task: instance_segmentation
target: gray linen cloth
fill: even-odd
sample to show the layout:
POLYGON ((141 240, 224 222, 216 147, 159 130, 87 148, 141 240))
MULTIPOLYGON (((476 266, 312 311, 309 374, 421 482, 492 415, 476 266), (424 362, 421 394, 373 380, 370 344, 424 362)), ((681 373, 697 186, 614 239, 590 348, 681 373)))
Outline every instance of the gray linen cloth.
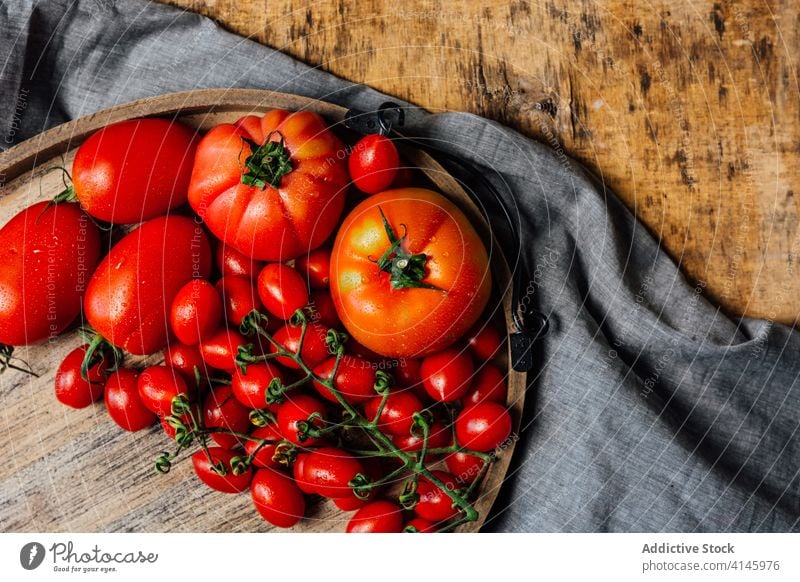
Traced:
MULTIPOLYGON (((440 147, 473 163, 494 168, 501 174, 496 185, 511 188, 522 226, 531 305, 550 316, 552 331, 536 352, 541 370, 528 391, 523 428, 508 481, 485 529, 492 531, 798 531, 800 527, 799 355, 800 333, 763 320, 733 320, 703 298, 703 284, 691 285, 650 234, 612 194, 561 153, 494 123, 465 113, 419 113, 411 114, 406 133, 437 140, 440 147)), ((15 1, 0 3, 0 137, 4 148, 62 122, 130 100, 176 91, 218 87, 262 88, 298 94, 367 110, 388 98, 366 87, 350 84, 258 44, 223 31, 207 18, 156 4, 102 0, 31 2, 15 1)))

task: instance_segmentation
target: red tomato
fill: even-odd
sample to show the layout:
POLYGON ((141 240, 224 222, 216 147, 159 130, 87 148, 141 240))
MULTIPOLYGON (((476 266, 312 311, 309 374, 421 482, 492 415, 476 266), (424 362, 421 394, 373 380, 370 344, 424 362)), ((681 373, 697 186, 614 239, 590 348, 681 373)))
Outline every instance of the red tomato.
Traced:
POLYGON ((195 345, 215 331, 219 326, 222 320, 223 308, 222 301, 216 289, 207 280, 195 279, 189 282, 180 289, 173 300, 170 313, 170 320, 172 331, 181 342, 188 345, 195 345))
POLYGON ((317 114, 307 111, 293 113, 273 109, 262 117, 252 115, 242 118, 235 124, 222 124, 210 130, 199 144, 189 190, 189 203, 217 237, 246 255, 260 260, 283 261, 297 257, 322 244, 338 224, 348 180, 344 164, 340 161, 343 145, 317 114))
MULTIPOLYGON (((417 515, 434 523, 436 523, 450 519, 454 517, 458 514, 458 510, 452 506, 452 500, 442 489, 435 485, 424 477, 419 480, 417 491, 419 499, 414 509, 417 515)), ((455 490, 457 487, 454 477, 445 471, 431 471, 448 489, 455 490)))
POLYGON ((504 404, 507 398, 507 388, 506 379, 500 369, 490 363, 481 368, 478 372, 474 379, 473 388, 463 399, 465 405, 477 404, 484 401, 491 401, 504 404))
POLYGON ((99 231, 77 204, 63 203, 49 207, 46 201, 29 207, 17 214, 0 229, 0 336, 0 344, 19 346, 33 344, 57 335, 67 328, 80 313, 87 278, 94 270, 101 256, 99 231))
POLYGON ((278 263, 270 263, 263 268, 258 277, 258 294, 267 310, 274 315, 284 320, 288 320, 296 311, 308 304, 309 297, 306 284, 301 275, 291 267, 278 263))
POLYGON ((277 427, 271 423, 262 427, 257 428, 249 435, 253 438, 258 439, 263 439, 272 442, 262 445, 254 440, 248 440, 245 444, 245 451, 247 455, 254 455, 252 463, 254 466, 264 468, 271 467, 275 468, 280 467, 279 463, 273 460, 278 444, 284 440, 277 427))
POLYGON ((189 391, 183 377, 180 372, 166 366, 152 366, 142 371, 138 379, 138 392, 143 405, 152 412, 161 417, 171 414, 172 400, 179 394, 189 395, 189 391))
POLYGON ((470 348, 473 352, 478 360, 483 361, 491 360, 498 354, 505 340, 498 328, 492 324, 483 323, 485 324, 476 324, 467 334, 467 342, 470 348))
POLYGON ((79 148, 74 158, 72 176, 75 193, 83 208, 91 215, 103 221, 125 224, 137 223, 165 214, 168 210, 182 205, 187 201, 189 181, 197 142, 195 131, 177 122, 163 119, 148 118, 128 120, 106 126, 89 137, 79 148))
POLYGON ((306 482, 304 473, 305 461, 309 454, 310 453, 297 453, 294 464, 292 468, 292 472, 295 482, 302 492, 308 494, 315 494, 309 483, 306 482))
MULTIPOLYGON (((339 365, 334 383, 334 387, 340 392, 346 401, 352 404, 358 404, 363 403, 375 397, 376 393, 374 389, 376 377, 376 371, 372 363, 357 357, 348 355, 343 357, 339 365)), ((330 379, 336 362, 336 357, 331 357, 314 368, 314 373, 326 380, 330 379)), ((326 399, 332 402, 339 402, 331 391, 325 386, 314 380, 314 388, 326 399)))
POLYGON ((308 454, 304 460, 302 476, 305 485, 317 494, 330 498, 355 497, 349 482, 359 473, 364 473, 364 469, 360 461, 352 455, 340 449, 332 447, 324 447, 315 450, 308 454))
POLYGON ((222 243, 218 243, 215 255, 216 264, 220 274, 224 277, 230 275, 240 275, 255 279, 263 266, 261 262, 255 260, 241 253, 234 248, 222 243))
POLYGON ((298 257, 295 262, 295 266, 298 271, 306 277, 312 289, 325 289, 329 288, 330 280, 330 271, 331 249, 327 247, 323 247, 304 254, 298 257))
POLYGON ((411 387, 420 386, 422 382, 421 369, 421 360, 408 358, 403 358, 399 360, 399 364, 393 371, 393 375, 400 385, 406 387, 411 387))
POLYGON ((406 524, 404 530, 408 530, 408 528, 414 528, 416 531, 416 533, 434 533, 437 531, 436 524, 426 519, 419 517, 415 517, 406 524))
POLYGON ((397 149, 391 140, 383 135, 372 134, 364 137, 357 142, 348 158, 348 166, 351 178, 358 189, 367 194, 376 194, 388 188, 396 177, 399 164, 399 155, 397 149))
POLYGON ((208 366, 220 370, 232 373, 238 368, 235 361, 240 346, 249 345, 251 342, 241 334, 234 330, 226 328, 222 328, 206 340, 200 344, 200 352, 204 362, 208 366))
POLYGON ((228 275, 219 280, 216 285, 224 303, 226 323, 231 326, 240 326, 244 318, 255 309, 263 313, 263 307, 255 286, 250 278, 242 275, 228 275))
POLYGON ((424 358, 421 367, 421 373, 424 387, 429 396, 438 402, 452 402, 458 400, 467 392, 470 387, 474 370, 474 365, 468 353, 452 348, 424 358))
MULTIPOLYGON (((430 428, 430 433, 428 443, 428 449, 441 448, 446 447, 452 443, 452 429, 440 422, 435 422, 430 428)), ((393 443, 400 449, 408 453, 421 451, 424 440, 422 436, 417 437, 409 433, 405 435, 392 437, 393 443)))
POLYGON ((207 370, 198 346, 189 346, 173 340, 164 351, 165 365, 180 371, 189 386, 196 386, 195 366, 202 376, 207 375, 207 370))
POLYGON ((401 533, 403 526, 402 508, 391 502, 382 500, 378 500, 370 503, 358 510, 349 522, 346 529, 347 533, 401 533))
MULTIPOLYGON (((389 435, 404 436, 409 434, 413 423, 412 415, 423 410, 424 406, 417 396, 408 390, 391 393, 387 399, 378 421, 378 428, 389 435)), ((365 403, 365 411, 368 420, 372 420, 377 413, 382 397, 378 396, 365 403)))
POLYGON ((234 474, 231 465, 231 460, 237 453, 218 447, 209 447, 210 458, 215 463, 222 463, 226 471, 226 475, 220 475, 213 470, 209 457, 204 450, 200 450, 192 455, 192 461, 196 473, 203 482, 211 488, 224 493, 239 493, 247 490, 253 477, 253 469, 249 468, 238 476, 234 474))
POLYGON ((86 352, 87 346, 83 345, 70 352, 61 363, 55 375, 55 391, 56 397, 61 403, 76 409, 85 408, 103 396, 103 391, 106 378, 105 368, 110 363, 103 358, 89 369, 86 381, 81 375, 81 368, 86 352))
MULTIPOLYGON (((313 322, 308 324, 306 333, 303 342, 302 350, 300 354, 301 358, 306 365, 312 368, 330 356, 326 341, 327 328, 313 322)), ((287 323, 274 334, 273 339, 290 353, 297 354, 302 330, 300 326, 293 326, 287 323)), ((290 358, 285 356, 279 356, 275 361, 291 369, 300 369, 299 365, 290 358)), ((273 353, 278 351, 274 346, 270 346, 273 353)))
POLYGON ((291 478, 282 473, 268 468, 257 470, 251 484, 251 494, 255 507, 264 519, 276 527, 286 528, 291 527, 298 523, 305 513, 305 500, 304 495, 291 478))
POLYGON ((105 384, 104 398, 107 411, 114 422, 126 431, 138 431, 150 426, 156 421, 156 415, 145 407, 138 392, 138 377, 135 371, 124 368, 120 368, 108 377, 105 384))
MULTIPOLYGON (((297 422, 302 421, 307 421, 311 414, 318 413, 324 418, 325 412, 324 404, 312 396, 301 394, 295 394, 289 393, 285 402, 280 405, 277 416, 278 423, 280 431, 284 438, 297 445, 302 445, 308 447, 315 446, 322 441, 318 438, 308 438, 301 442, 298 435, 297 422)), ((320 429, 324 426, 324 421, 318 419, 312 424, 320 429)))
MULTIPOLYGON (((249 419, 249 410, 234 397, 231 386, 223 385, 215 388, 207 395, 203 408, 203 418, 205 426, 209 428, 221 428, 240 433, 248 433, 251 426, 249 419)), ((239 438, 233 435, 221 433, 213 433, 212 438, 220 446, 227 449, 232 449, 242 442, 239 438)))
POLYGON ((507 410, 501 405, 494 402, 483 402, 464 409, 457 417, 455 425, 458 443, 465 448, 481 452, 488 452, 493 450, 508 438, 512 430, 511 418, 507 410))
POLYGON ((269 405, 266 400, 266 392, 272 380, 277 378, 283 381, 283 375, 277 367, 266 362, 248 365, 245 374, 238 368, 233 372, 232 384, 233 394, 241 404, 252 409, 273 409, 276 405, 269 405))
POLYGON ((332 299, 329 293, 323 290, 316 290, 311 293, 309 300, 309 306, 311 313, 311 319, 327 328, 341 329, 342 327, 332 299))
POLYGON ((90 281, 85 300, 86 319, 96 331, 113 344, 133 354, 142 355, 155 353, 167 345, 169 340, 168 319, 172 303, 179 290, 193 278, 206 278, 210 272, 210 247, 202 228, 191 219, 179 216, 155 218, 139 226, 115 245, 98 267, 90 281))
POLYGON ((449 471, 459 483, 469 485, 476 479, 484 465, 485 461, 476 456, 461 452, 456 452, 445 457, 445 463, 449 471))
POLYGON ((371 350, 388 357, 418 357, 442 350, 461 337, 479 317, 488 301, 491 289, 491 275, 486 251, 480 237, 463 213, 445 197, 429 190, 412 188, 389 191, 367 198, 347 216, 337 234, 331 261, 331 293, 340 319, 351 336, 371 350), (380 212, 386 217, 393 236, 398 242, 394 249, 380 212))

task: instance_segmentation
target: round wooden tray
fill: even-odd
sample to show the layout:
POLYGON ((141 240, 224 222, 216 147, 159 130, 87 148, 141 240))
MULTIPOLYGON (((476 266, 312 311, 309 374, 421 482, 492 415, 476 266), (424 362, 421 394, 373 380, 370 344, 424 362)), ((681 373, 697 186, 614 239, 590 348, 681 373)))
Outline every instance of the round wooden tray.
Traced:
MULTIPOLYGON (((0 523, 3 531, 124 531, 141 532, 184 531, 199 532, 268 531, 272 529, 255 511, 248 494, 228 495, 211 491, 195 478, 190 461, 178 461, 168 475, 155 475, 153 459, 169 445, 159 425, 137 433, 125 433, 112 422, 100 403, 83 410, 73 410, 58 404, 53 393, 54 372, 63 356, 81 342, 76 332, 69 332, 47 344, 18 349, 16 354, 31 363, 39 379, 8 369, 0 378, 3 432, 0 469, 0 523)), ((38 201, 50 199, 63 189, 60 173, 46 171, 61 164, 70 169, 76 148, 88 135, 110 123, 143 116, 174 117, 203 131, 221 122, 231 122, 249 113, 261 113, 271 108, 310 109, 324 116, 345 139, 344 109, 321 101, 275 92, 236 89, 193 91, 146 99, 108 109, 54 128, 0 154, 0 225, 5 224, 16 212, 38 201)), ((514 432, 487 474, 476 507, 480 513, 480 521, 463 526, 460 531, 477 531, 483 523, 505 477, 516 439, 525 393, 525 375, 508 369, 509 403, 514 421, 514 432)), ((417 150, 403 150, 403 155, 472 217, 474 224, 493 240, 479 212, 458 183, 431 156, 417 150)), ((341 514, 331 502, 320 502, 294 530, 299 531, 344 531, 349 514, 341 514)), ((495 285, 509 327, 510 273, 496 244, 491 245, 495 285)))

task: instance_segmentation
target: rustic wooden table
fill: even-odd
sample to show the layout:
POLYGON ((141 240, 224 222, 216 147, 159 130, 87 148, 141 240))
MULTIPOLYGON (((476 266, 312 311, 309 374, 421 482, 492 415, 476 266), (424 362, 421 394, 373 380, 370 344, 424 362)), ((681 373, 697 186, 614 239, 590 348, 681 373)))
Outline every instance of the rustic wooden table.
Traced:
POLYGON ((376 0, 303 2, 288 0, 167 0, 173 4, 208 15, 225 27, 345 78, 364 83, 427 108, 470 111, 504 123, 577 157, 605 180, 637 214, 692 279, 706 282, 711 297, 729 311, 794 323, 800 311, 800 279, 794 271, 800 245, 798 223, 800 104, 798 97, 800 10, 793 0, 677 0, 579 0, 448 2, 441 0, 406 0, 402 3, 376 0))

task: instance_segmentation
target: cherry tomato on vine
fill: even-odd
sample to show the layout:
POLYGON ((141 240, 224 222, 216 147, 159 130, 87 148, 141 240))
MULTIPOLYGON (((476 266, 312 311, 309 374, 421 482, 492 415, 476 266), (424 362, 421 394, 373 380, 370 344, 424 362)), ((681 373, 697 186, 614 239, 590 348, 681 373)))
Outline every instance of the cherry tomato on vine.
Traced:
POLYGON ((264 519, 276 527, 286 528, 291 527, 298 523, 305 513, 305 499, 303 493, 291 478, 284 474, 273 469, 263 468, 256 471, 250 486, 252 499, 257 510, 264 519))
POLYGON ((307 285, 303 278, 295 269, 280 263, 270 263, 263 268, 258 277, 258 294, 267 310, 272 314, 284 320, 288 320, 295 312, 308 304, 309 298, 307 285))
POLYGON ((462 400, 466 407, 467 406, 485 401, 490 401, 502 404, 506 403, 507 393, 507 386, 505 377, 498 367, 488 364, 481 368, 474 378, 472 388, 462 400))
POLYGON ((194 345, 190 346, 173 340, 166 348, 164 354, 166 365, 181 372, 189 386, 196 386, 195 367, 198 370, 201 376, 205 376, 207 371, 198 345, 194 345))
MULTIPOLYGON (((299 436, 297 423, 301 421, 307 421, 312 414, 317 413, 324 419, 325 413, 325 408, 322 402, 310 395, 290 393, 286 397, 286 401, 281 404, 277 416, 279 429, 284 438, 297 445, 312 447, 323 441, 319 438, 306 438, 301 441, 299 436)), ((324 422, 320 417, 311 422, 313 426, 320 428, 324 427, 324 422)))
MULTIPOLYGON (((423 476, 419 481, 417 492, 419 499, 414 509, 417 515, 434 523, 444 521, 453 518, 458 514, 458 510, 452 506, 453 500, 440 488, 423 476)), ((446 488, 452 491, 457 489, 456 481, 452 475, 443 471, 435 470, 431 473, 442 482, 446 488)))
POLYGON ((252 342, 236 331, 228 328, 222 328, 200 344, 200 352, 204 362, 208 366, 220 370, 232 373, 237 369, 236 359, 239 347, 251 344, 252 342))
POLYGON ((211 461, 205 451, 201 449, 192 455, 192 462, 196 473, 201 480, 211 488, 224 493, 237 493, 245 491, 249 488, 254 471, 249 467, 241 474, 235 475, 231 466, 231 459, 237 456, 242 456, 234 452, 220 447, 208 447, 211 461), (225 475, 221 475, 212 468, 212 460, 214 465, 221 463, 225 470, 225 475))
POLYGON ((241 325, 244 318, 254 310, 263 311, 263 306, 255 286, 249 277, 241 275, 229 275, 222 278, 217 282, 216 287, 222 299, 226 324, 233 327, 237 327, 241 325))
POLYGON ((476 456, 461 452, 456 452, 445 457, 445 463, 449 472, 453 475, 458 482, 466 485, 470 484, 476 479, 484 465, 485 461, 476 456))
POLYGON ((308 494, 314 494, 312 487, 305 480, 304 470, 305 466, 305 461, 310 453, 299 452, 296 456, 295 461, 292 467, 292 473, 294 481, 303 493, 308 494))
POLYGON ((194 279, 182 287, 177 293, 172 303, 170 314, 171 329, 179 341, 187 345, 195 345, 215 331, 222 321, 223 309, 222 301, 216 289, 207 280, 199 279, 194 279))
POLYGON ((238 367, 233 373, 232 382, 233 394, 240 403, 251 409, 264 409, 277 410, 277 406, 268 404, 266 400, 266 391, 272 381, 277 378, 283 382, 284 378, 278 367, 266 362, 262 362, 248 365, 244 374, 238 367))
MULTIPOLYGON (((304 338, 300 357, 306 365, 312 368, 330 356, 326 340, 328 329, 314 322, 308 324, 304 338)), ((294 326, 288 323, 274 334, 273 339, 286 350, 291 353, 297 354, 302 333, 302 326, 294 326)), ((291 369, 300 369, 299 365, 293 360, 285 355, 275 358, 278 363, 291 369)), ((272 352, 278 352, 274 346, 270 346, 272 352)))
POLYGON ((349 172, 355 186, 364 193, 375 194, 387 189, 395 179, 399 163, 399 155, 396 147, 390 139, 382 135, 372 134, 364 137, 356 143, 348 159, 349 172))
POLYGON ((246 276, 254 280, 263 266, 262 262, 252 259, 230 246, 220 242, 215 252, 215 259, 216 265, 222 277, 230 275, 246 276))
POLYGON ((296 259, 295 264, 296 269, 308 280, 309 284, 312 289, 328 289, 330 282, 330 271, 331 249, 327 247, 322 247, 302 255, 296 259))
MULTIPOLYGON (((424 411, 424 406, 418 397, 406 389, 405 391, 393 392, 389 395, 378 419, 378 428, 388 434, 396 436, 409 435, 413 422, 413 414, 424 411)), ((372 420, 378 412, 382 397, 377 396, 365 404, 364 409, 368 420, 372 420)))
POLYGON ((188 397, 190 393, 182 374, 177 370, 164 366, 152 366, 142 371, 138 378, 137 387, 142 404, 149 410, 160 417, 171 415, 172 400, 179 394, 183 394, 188 397))
POLYGON ((258 442, 254 440, 247 440, 245 444, 245 451, 247 455, 254 455, 252 463, 254 467, 266 468, 270 467, 277 468, 281 466, 274 458, 278 444, 284 440, 276 425, 272 424, 268 424, 264 426, 256 428, 250 435, 253 439, 263 439, 270 442, 262 445, 258 442))
MULTIPOLYGON (((376 380, 376 371, 372 363, 357 357, 348 355, 343 357, 339 364, 334 382, 335 389, 339 391, 345 400, 352 404, 361 404, 375 397, 376 393, 374 388, 376 380)), ((330 379, 336 363, 336 358, 332 356, 314 368, 314 373, 326 380, 330 379)), ((334 402, 339 402, 332 392, 321 383, 313 381, 314 388, 327 400, 334 402)))
POLYGON ((328 498, 347 498, 355 496, 349 483, 356 475, 364 473, 364 467, 358 459, 346 451, 333 447, 322 447, 311 452, 305 457, 301 476, 305 485, 315 493, 328 498))
POLYGON ((135 371, 125 368, 120 368, 107 378, 105 385, 104 400, 109 415, 116 424, 127 431, 137 431, 151 426, 156 420, 156 415, 144 406, 138 391, 138 376, 135 371))
POLYGON ((436 524, 426 519, 419 517, 415 517, 406 524, 403 531, 410 531, 410 527, 417 531, 414 533, 434 533, 437 531, 436 524))
POLYGON ((452 402, 461 398, 469 390, 474 370, 474 365, 468 353, 454 348, 451 348, 423 358, 421 372, 424 388, 431 398, 440 402, 452 402))
POLYGON ((370 503, 358 510, 349 521, 346 529, 347 533, 400 533, 403 528, 403 520, 401 507, 391 502, 383 500, 379 500, 370 503))
POLYGON ((310 294, 309 303, 309 309, 311 313, 311 320, 328 328, 341 329, 342 327, 332 299, 329 293, 324 290, 315 290, 310 294))
POLYGON ((495 357, 500 351, 505 339, 496 326, 492 324, 481 323, 479 322, 466 335, 468 345, 476 357, 480 361, 488 361, 495 357))
POLYGON ((399 385, 406 387, 414 387, 421 386, 422 382, 421 367, 421 360, 409 358, 402 358, 394 370, 393 374, 399 385))
POLYGON ((511 418, 507 410, 500 404, 493 402, 483 402, 469 407, 462 410, 456 419, 455 426, 457 439, 460 445, 466 448, 481 452, 488 452, 493 450, 501 444, 509 437, 512 427, 511 418))
POLYGON ((87 379, 82 378, 81 369, 88 345, 84 345, 74 349, 64 358, 55 375, 55 394, 59 402, 76 409, 85 408, 103 396, 103 392, 107 375, 105 369, 110 363, 103 357, 88 370, 87 379))
MULTIPOLYGON (((236 399, 230 386, 224 385, 215 388, 206 396, 203 407, 203 418, 205 426, 209 428, 219 428, 243 434, 249 432, 251 425, 249 419, 249 410, 236 399)), ((241 443, 241 439, 233 435, 221 433, 213 433, 212 438, 220 446, 227 449, 232 449, 241 443)))
MULTIPOLYGON (((452 429, 440 422, 436 422, 431 425, 428 442, 428 449, 443 448, 449 446, 452 442, 452 429)), ((424 440, 423 436, 415 436, 409 433, 401 436, 392 436, 393 443, 400 449, 406 452, 416 452, 421 451, 424 440)))

